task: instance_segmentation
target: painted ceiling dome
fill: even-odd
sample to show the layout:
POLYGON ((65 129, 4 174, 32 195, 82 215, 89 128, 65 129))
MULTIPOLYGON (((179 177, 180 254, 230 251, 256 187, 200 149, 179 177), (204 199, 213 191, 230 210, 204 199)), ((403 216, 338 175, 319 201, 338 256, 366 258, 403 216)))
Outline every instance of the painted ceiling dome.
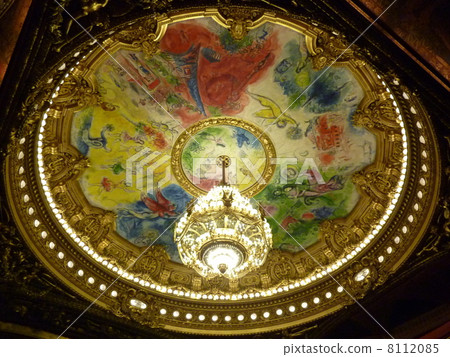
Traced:
POLYGON ((120 316, 172 330, 210 334, 242 334, 297 325, 328 314, 361 297, 399 267, 416 244, 431 213, 421 211, 435 196, 437 188, 429 184, 428 175, 439 169, 428 160, 436 154, 432 144, 434 139, 422 107, 393 76, 382 78, 354 48, 348 48, 341 36, 298 20, 263 12, 233 9, 225 11, 213 10, 142 19, 112 32, 100 47, 94 44, 89 51, 78 52, 48 75, 47 84, 53 86, 48 104, 28 136, 20 137, 14 158, 9 160, 8 175, 23 175, 24 165, 36 168, 14 182, 9 196, 26 208, 16 214, 31 247, 65 284, 120 316), (262 209, 272 232, 272 247, 262 267, 235 279, 217 275, 209 279, 183 264, 174 238, 175 223, 182 217, 190 202, 220 184, 222 172, 215 163, 222 154, 231 158, 226 181, 262 209), (412 138, 421 144, 412 153, 412 138), (420 185, 413 195, 405 188, 420 185))

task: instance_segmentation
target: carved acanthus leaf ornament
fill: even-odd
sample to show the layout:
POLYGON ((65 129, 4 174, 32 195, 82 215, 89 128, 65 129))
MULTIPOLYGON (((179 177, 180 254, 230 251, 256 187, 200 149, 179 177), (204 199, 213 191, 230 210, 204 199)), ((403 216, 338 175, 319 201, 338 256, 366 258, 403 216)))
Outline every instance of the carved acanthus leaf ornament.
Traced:
POLYGON ((146 59, 150 59, 154 55, 160 52, 159 44, 156 33, 157 31, 157 23, 154 19, 150 19, 141 23, 135 24, 124 30, 118 33, 114 37, 114 39, 123 43, 130 45, 134 48, 140 49, 143 52, 146 59))
POLYGON ((331 34, 327 32, 321 31, 317 37, 316 42, 315 53, 311 57, 314 69, 320 70, 332 65, 335 62, 342 62, 347 61, 354 58, 354 52, 343 37, 342 35, 331 34))
POLYGON ((249 30, 254 24, 255 21, 259 19, 263 15, 263 11, 255 9, 251 10, 235 7, 222 7, 219 11, 222 16, 226 19, 226 23, 229 28, 230 33, 233 38, 238 41, 242 40, 247 34, 249 30))

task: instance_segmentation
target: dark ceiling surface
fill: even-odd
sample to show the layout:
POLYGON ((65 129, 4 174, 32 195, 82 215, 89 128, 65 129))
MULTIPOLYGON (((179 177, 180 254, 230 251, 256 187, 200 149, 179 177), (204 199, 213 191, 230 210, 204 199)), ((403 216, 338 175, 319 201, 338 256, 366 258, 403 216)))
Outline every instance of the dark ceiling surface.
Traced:
MULTIPOLYGON (((439 137, 443 171, 442 188, 435 216, 421 244, 399 271, 382 286, 377 288, 361 300, 361 304, 396 337, 415 338, 428 334, 434 337, 449 337, 448 324, 450 291, 441 287, 450 286, 448 261, 450 228, 450 145, 448 92, 446 88, 448 77, 448 42, 443 27, 436 26, 431 30, 424 19, 421 24, 429 30, 420 32, 431 40, 403 37, 401 31, 408 31, 407 21, 415 22, 414 17, 423 2, 412 1, 406 16, 395 26, 395 16, 404 16, 398 10, 387 16, 385 23, 390 29, 373 26, 355 43, 366 51, 379 71, 394 71, 425 104, 439 137), (409 44, 406 52, 398 42, 398 36, 409 44), (441 47, 433 49, 440 40, 441 47)), ((0 303, 0 336, 5 338, 26 337, 56 337, 89 306, 89 302, 70 292, 46 271, 25 245, 7 207, 3 181, 0 188, 0 303)), ((61 9, 53 0, 44 3, 33 1, 7 70, 0 92, 0 130, 2 138, 7 138, 22 124, 16 120, 17 114, 27 105, 25 99, 40 76, 74 48, 89 40, 86 34, 62 13, 61 9)), ((377 15, 385 2, 365 1, 363 9, 350 1, 239 1, 223 0, 219 1, 196 1, 195 6, 239 5, 258 6, 269 10, 293 13, 319 22, 345 33, 351 42, 371 24, 361 10, 377 15)), ((163 13, 170 10, 191 6, 192 2, 184 1, 121 0, 101 1, 80 1, 61 0, 61 4, 70 10, 80 22, 96 36, 130 19, 155 12, 163 13)), ((332 316, 299 327, 253 336, 275 338, 385 338, 383 331, 356 305, 351 305, 332 316)), ((186 336, 155 329, 151 329, 106 313, 98 306, 87 311, 64 336, 72 338, 169 338, 186 336)), ((7 140, 3 140, 0 147, 2 166, 7 150, 7 140)), ((430 10, 426 19, 441 16, 430 10)), ((437 0, 436 9, 442 3, 437 0)))
MULTIPOLYGON (((400 1, 380 0, 345 0, 364 17, 372 21, 376 20, 375 26, 384 31, 391 40, 415 61, 425 68, 439 82, 448 88, 450 77, 450 33, 446 22, 450 15, 450 4, 444 0, 431 1, 421 0, 409 1, 405 4, 400 1)), ((9 34, 0 38, 0 84, 5 73, 31 2, 30 0, 5 1, 0 9, 0 32, 9 34)), ((281 10, 287 1, 273 1, 271 6, 276 9, 281 10)), ((269 5, 269 1, 258 1, 263 5, 269 5)), ((291 1, 291 5, 299 4, 295 1, 291 1)))
POLYGON ((442 79, 447 85, 450 78, 450 34, 447 23, 450 15, 450 2, 443 0, 430 1, 422 0, 415 0, 404 2, 400 1, 380 0, 366 0, 356 1, 348 0, 358 11, 373 18, 381 16, 378 22, 380 27, 384 26, 391 35, 393 40, 407 53, 415 60, 421 62, 425 66, 430 65, 430 73, 435 72, 437 78, 442 79))
POLYGON ((4 76, 13 52, 31 2, 31 0, 11 0, 9 1, 3 1, 0 7, 0 34, 9 34, 6 36, 0 36, 0 84, 4 76))

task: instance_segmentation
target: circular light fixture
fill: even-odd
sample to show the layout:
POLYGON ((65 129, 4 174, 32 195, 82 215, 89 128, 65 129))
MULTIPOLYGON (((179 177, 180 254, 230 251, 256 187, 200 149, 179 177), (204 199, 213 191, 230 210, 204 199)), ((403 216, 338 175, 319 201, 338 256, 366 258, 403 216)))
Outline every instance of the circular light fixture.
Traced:
POLYGON ((213 242, 208 246, 207 246, 201 256, 204 263, 213 270, 217 270, 224 274, 228 270, 233 270, 240 266, 243 264, 245 251, 240 247, 229 242, 213 242))
MULTIPOLYGON (((270 228, 262 213, 251 205, 250 200, 242 196, 237 189, 226 184, 224 179, 222 184, 212 189, 207 195, 199 197, 195 203, 190 205, 187 211, 177 223, 175 231, 175 238, 182 262, 193 268, 202 276, 211 277, 221 275, 231 278, 237 278, 257 268, 263 264, 272 245, 272 236, 270 228)), ((220 156, 217 165, 222 166, 223 178, 225 178, 225 168, 231 164, 228 156, 220 156)))

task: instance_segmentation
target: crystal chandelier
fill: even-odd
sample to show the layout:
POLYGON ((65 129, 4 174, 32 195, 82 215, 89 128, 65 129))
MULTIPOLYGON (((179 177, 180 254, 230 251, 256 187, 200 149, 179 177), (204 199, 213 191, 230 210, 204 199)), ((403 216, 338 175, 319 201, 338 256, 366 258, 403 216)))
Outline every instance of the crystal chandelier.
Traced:
POLYGON ((244 275, 251 271, 256 269, 263 264, 272 245, 272 235, 269 225, 261 212, 252 206, 249 199, 242 196, 237 189, 226 184, 225 179, 225 167, 230 166, 230 158, 222 155, 218 160, 218 165, 222 166, 223 179, 221 184, 215 187, 204 196, 199 197, 195 203, 191 205, 176 225, 175 232, 175 240, 183 263, 194 269, 202 276, 211 277, 222 275, 228 278, 236 278, 244 275))

